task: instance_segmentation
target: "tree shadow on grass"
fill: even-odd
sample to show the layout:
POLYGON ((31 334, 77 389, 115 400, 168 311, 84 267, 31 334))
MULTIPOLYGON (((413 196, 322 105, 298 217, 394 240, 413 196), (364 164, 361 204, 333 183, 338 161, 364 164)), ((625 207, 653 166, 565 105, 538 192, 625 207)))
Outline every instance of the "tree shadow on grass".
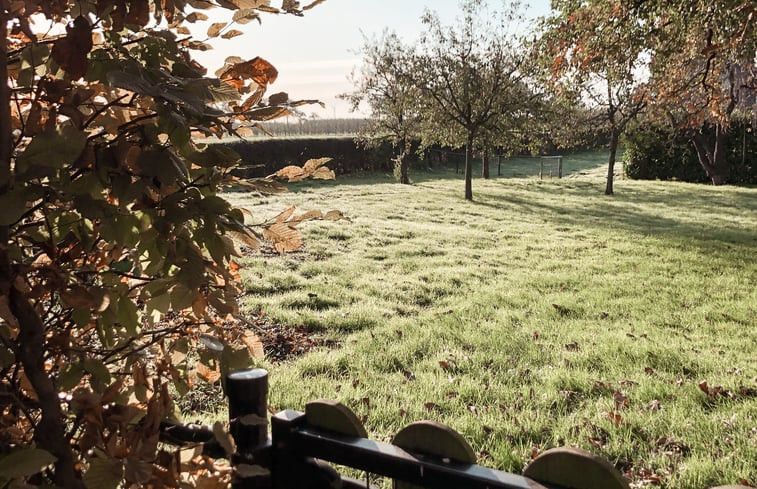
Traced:
POLYGON ((590 226, 670 239, 683 246, 697 246, 710 249, 715 248, 734 254, 734 247, 740 248, 742 256, 757 255, 757 231, 743 222, 745 214, 757 215, 757 191, 747 188, 736 190, 730 187, 727 191, 701 186, 692 186, 691 192, 668 192, 660 185, 642 188, 636 187, 612 196, 605 196, 596 191, 596 185, 583 180, 568 185, 554 184, 520 186, 516 191, 493 193, 485 190, 478 190, 476 204, 505 212, 525 210, 554 223, 555 227, 585 227, 590 226), (547 203, 543 197, 544 193, 555 196, 547 203), (527 197, 532 192, 543 194, 532 198, 527 197), (674 215, 683 211, 686 215, 674 215))

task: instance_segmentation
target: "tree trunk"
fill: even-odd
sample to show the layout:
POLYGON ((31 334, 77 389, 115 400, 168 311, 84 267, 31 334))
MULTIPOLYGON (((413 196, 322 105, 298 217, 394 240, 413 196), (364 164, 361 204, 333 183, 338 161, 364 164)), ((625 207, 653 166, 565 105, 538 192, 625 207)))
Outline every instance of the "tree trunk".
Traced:
POLYGON ((617 130, 613 130, 611 133, 610 148, 610 152, 608 164, 608 169, 605 192, 605 195, 614 195, 614 170, 619 139, 619 135, 617 130))
POLYGON ((401 140, 398 144, 398 153, 395 158, 394 167, 394 174, 397 181, 402 184, 409 184, 410 182, 408 171, 409 164, 407 150, 408 145, 405 140, 401 140))
POLYGON ((700 131, 695 134, 692 139, 700 164, 711 181, 715 185, 722 185, 726 183, 728 179, 730 170, 728 163, 725 157, 725 144, 726 128, 719 124, 714 127, 714 137, 712 141, 709 141, 705 134, 700 131))
POLYGON ((482 176, 485 180, 490 178, 490 157, 489 150, 487 149, 483 151, 482 162, 482 176))
POLYGON ((41 411, 41 416, 34 430, 34 439, 38 448, 46 450, 56 457, 54 479, 57 485, 67 489, 75 489, 84 488, 83 484, 76 474, 74 456, 65 434, 65 419, 63 415, 57 390, 53 381, 46 371, 44 355, 46 346, 44 325, 34 308, 22 292, 11 286, 10 291, 10 309, 18 320, 20 328, 15 350, 17 361, 22 365, 25 373, 38 397, 41 411))
POLYGON ((472 187, 472 167, 473 159, 472 155, 473 141, 473 134, 469 133, 468 135, 465 152, 465 199, 471 201, 473 200, 472 187))

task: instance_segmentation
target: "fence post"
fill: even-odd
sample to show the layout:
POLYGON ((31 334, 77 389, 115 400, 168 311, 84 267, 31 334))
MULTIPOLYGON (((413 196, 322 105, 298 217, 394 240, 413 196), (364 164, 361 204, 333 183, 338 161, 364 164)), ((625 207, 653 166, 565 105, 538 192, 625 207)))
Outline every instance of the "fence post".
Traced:
POLYGON ((563 170, 563 159, 561 155, 558 159, 558 178, 562 178, 563 170))
POLYGON ((501 176, 501 159, 502 155, 498 155, 498 176, 501 176))
POLYGON ((270 442, 268 436, 267 404, 268 384, 268 372, 263 369, 245 369, 229 373, 226 378, 226 389, 229 405, 230 431, 237 447, 237 452, 232 458, 231 463, 237 470, 237 474, 232 485, 232 489, 266 488, 271 486, 270 468, 271 464, 270 442))
POLYGON ((543 179, 544 167, 544 162, 543 158, 541 159, 540 160, 540 168, 539 179, 541 180, 543 179))

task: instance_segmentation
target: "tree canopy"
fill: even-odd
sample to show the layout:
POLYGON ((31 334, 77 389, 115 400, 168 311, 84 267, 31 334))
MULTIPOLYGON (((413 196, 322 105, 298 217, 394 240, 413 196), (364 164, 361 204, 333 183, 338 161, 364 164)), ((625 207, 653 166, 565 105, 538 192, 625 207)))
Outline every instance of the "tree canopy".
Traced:
MULTIPOLYGON (((572 88, 581 88, 583 100, 591 100, 602 109, 612 134, 622 133, 627 123, 644 109, 646 116, 671 124, 678 130, 687 132, 698 154, 701 165, 715 184, 727 182, 728 171, 721 145, 734 111, 754 111, 756 82, 754 63, 757 41, 754 31, 755 6, 741 0, 613 2, 598 1, 578 2, 558 0, 553 3, 554 13, 545 20, 539 46, 545 49, 543 58, 553 80, 572 88)), ((612 176, 609 172, 606 193, 612 193, 612 176)))
POLYGON ((508 35, 509 25, 516 17, 516 12, 491 13, 486 6, 472 0, 461 3, 462 13, 456 25, 444 26, 433 12, 427 12, 422 20, 427 29, 420 39, 414 58, 412 74, 413 82, 424 95, 421 114, 424 124, 423 138, 425 144, 433 143, 466 147, 465 183, 465 198, 472 201, 472 153, 478 140, 485 135, 490 143, 494 134, 499 134, 528 112, 532 96, 523 80, 524 74, 520 71, 523 61, 523 53, 517 51, 518 44, 514 38, 508 35))
POLYGON ((361 139, 364 144, 373 144, 386 140, 390 141, 396 152, 395 159, 395 176, 400 183, 410 183, 408 172, 409 157, 413 140, 419 138, 421 121, 419 112, 420 92, 410 81, 412 48, 406 47, 395 33, 384 32, 379 39, 365 39, 361 51, 363 58, 360 72, 353 74, 354 91, 340 96, 349 102, 355 111, 364 102, 370 107, 371 115, 366 126, 361 131, 361 139))

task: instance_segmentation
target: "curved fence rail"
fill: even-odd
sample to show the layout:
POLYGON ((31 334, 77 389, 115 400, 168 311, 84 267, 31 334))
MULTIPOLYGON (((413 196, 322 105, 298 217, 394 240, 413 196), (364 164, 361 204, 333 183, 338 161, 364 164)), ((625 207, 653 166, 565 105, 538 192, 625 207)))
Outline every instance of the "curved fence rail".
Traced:
MULTIPOLYGON (((374 441, 367 438, 365 428, 353 412, 336 401, 317 400, 307 404, 304 412, 285 410, 271 416, 269 437, 267 411, 268 373, 261 368, 231 372, 225 380, 229 405, 230 431, 236 445, 236 452, 230 458, 235 471, 233 489, 339 489, 373 488, 368 481, 362 481, 341 475, 326 462, 330 462, 392 479, 394 489, 431 488, 492 489, 629 489, 628 482, 609 462, 579 449, 559 448, 546 451, 529 464, 521 475, 504 472, 475 464, 475 454, 463 437, 449 428, 431 421, 421 421, 410 424, 398 433, 391 444, 374 441)), ((224 458, 228 455, 215 437, 213 430, 203 426, 165 421, 161 425, 161 441, 175 445, 202 444, 203 453, 211 457, 224 458)))

